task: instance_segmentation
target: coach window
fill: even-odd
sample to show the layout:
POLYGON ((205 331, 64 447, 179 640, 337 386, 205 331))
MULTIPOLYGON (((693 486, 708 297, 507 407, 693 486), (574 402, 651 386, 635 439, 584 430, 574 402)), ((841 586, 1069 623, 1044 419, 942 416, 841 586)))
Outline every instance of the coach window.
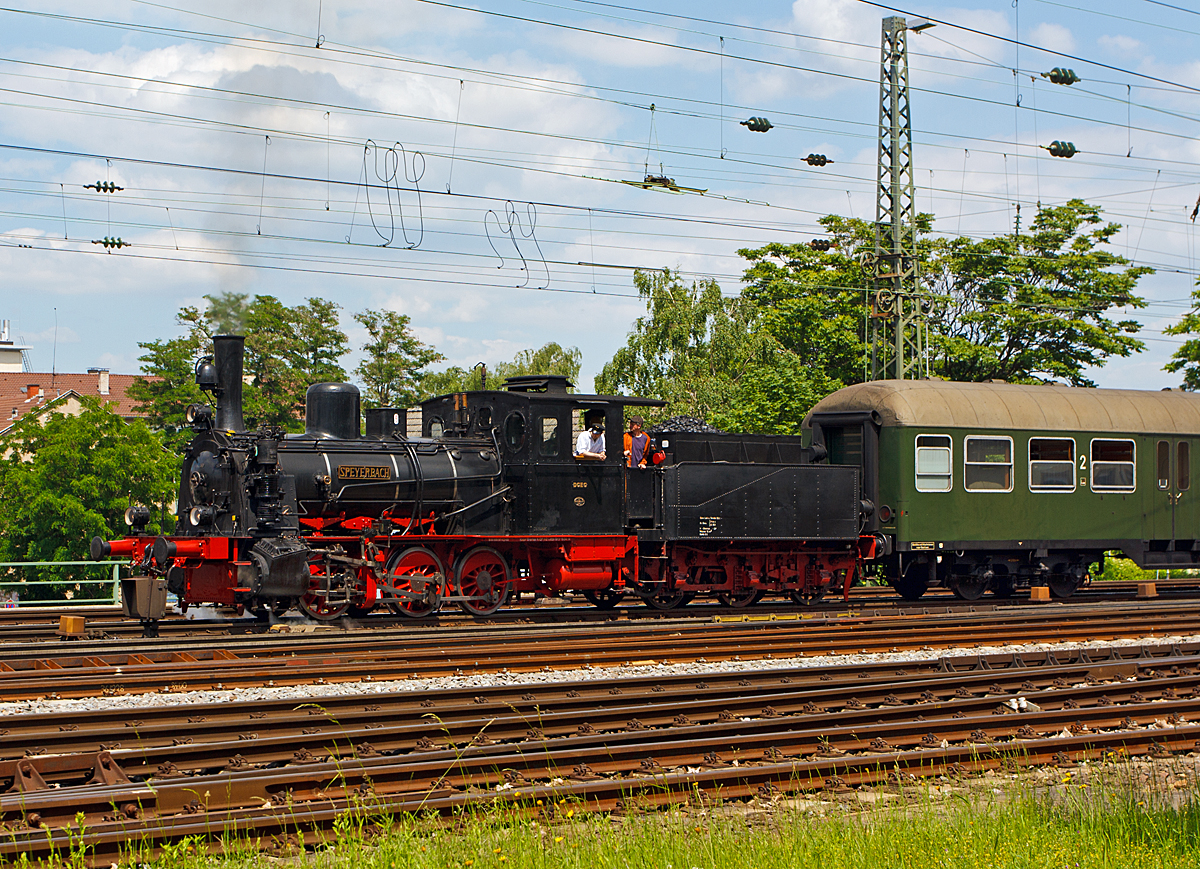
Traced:
POLYGON ((1119 440, 1098 439, 1091 441, 1091 483, 1093 491, 1135 491, 1135 443, 1130 440, 1119 440))
POLYGON ((965 463, 964 472, 965 486, 968 491, 1011 492, 1013 488, 1013 480, 1012 439, 1007 437, 969 437, 965 438, 965 463))
POLYGON ((541 438, 540 455, 544 457, 553 457, 559 454, 558 419, 553 417, 541 417, 540 422, 541 438))
POLYGON ((1075 461, 1075 443, 1073 439, 1051 438, 1031 438, 1029 442, 1029 486, 1031 491, 1072 491, 1076 488, 1074 471, 1075 461))
POLYGON ((1190 442, 1182 441, 1177 444, 1177 490, 1184 491, 1190 489, 1190 442))
POLYGON ((916 490, 922 492, 949 492, 952 488, 952 442, 950 436, 938 435, 918 435, 916 439, 916 490))
POLYGON ((1163 440, 1157 441, 1157 487, 1161 490, 1168 490, 1170 487, 1170 469, 1171 455, 1170 442, 1163 440))

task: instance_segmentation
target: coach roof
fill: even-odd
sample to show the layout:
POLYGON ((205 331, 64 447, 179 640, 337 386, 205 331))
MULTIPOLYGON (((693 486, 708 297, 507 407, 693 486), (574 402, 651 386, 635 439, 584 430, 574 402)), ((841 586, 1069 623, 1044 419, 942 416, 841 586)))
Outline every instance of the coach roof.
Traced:
POLYGON ((1050 385, 1021 385, 1001 383, 969 383, 926 380, 917 381, 875 381, 846 387, 821 400, 804 420, 804 428, 810 428, 814 414, 830 413, 877 412, 882 425, 999 430, 1171 433, 1200 435, 1200 397, 1184 391, 1151 391, 1081 388, 1050 385))

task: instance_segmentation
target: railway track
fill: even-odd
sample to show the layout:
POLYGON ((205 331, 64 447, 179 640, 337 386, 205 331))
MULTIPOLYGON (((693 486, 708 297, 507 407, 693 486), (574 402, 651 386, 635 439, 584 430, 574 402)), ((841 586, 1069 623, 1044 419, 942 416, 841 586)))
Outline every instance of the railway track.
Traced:
POLYGON ((548 627, 475 625, 434 630, 395 629, 240 637, 138 639, 117 650, 109 643, 88 641, 0 646, 0 694, 5 700, 74 698, 107 695, 390 680, 508 670, 574 669, 583 666, 616 666, 631 662, 715 661, 959 647, 987 644, 1100 640, 1200 633, 1200 608, 1188 603, 1154 602, 1136 606, 1104 604, 1051 608, 1029 606, 990 611, 914 615, 777 617, 763 621, 750 614, 713 621, 687 619, 548 627))
MULTIPOLYGON (((945 589, 932 589, 917 601, 903 601, 889 586, 858 586, 851 590, 847 601, 837 594, 810 606, 799 606, 786 601, 768 599, 750 608, 730 608, 714 602, 697 602, 682 610, 663 612, 634 601, 603 612, 582 599, 550 606, 528 604, 511 606, 486 617, 470 616, 448 608, 435 617, 417 620, 376 611, 360 619, 343 619, 332 624, 336 627, 369 630, 388 628, 443 627, 471 624, 501 625, 526 623, 555 624, 619 621, 648 621, 744 614, 762 615, 831 614, 848 611, 877 615, 887 612, 924 613, 936 610, 968 610, 1001 609, 1029 604, 1027 592, 1002 600, 990 595, 978 601, 962 601, 945 589)), ((89 638, 122 640, 141 636, 143 628, 139 621, 123 617, 118 606, 76 607, 63 606, 0 610, 0 644, 56 639, 61 616, 84 617, 89 638)), ((218 632, 246 634, 266 632, 271 625, 215 611, 197 620, 174 614, 159 622, 160 635, 198 637, 218 632)), ((1081 589, 1069 604, 1137 600, 1138 582, 1106 582, 1081 589)), ((1158 598, 1165 601, 1200 599, 1200 577, 1160 580, 1156 582, 1158 598)), ((294 614, 277 622, 298 627, 308 623, 294 614)))
POLYGON ((308 703, 284 702, 138 709, 135 721, 109 710, 79 713, 67 724, 53 715, 10 716, 1 720, 0 787, 9 779, 15 792, 0 796, 0 857, 44 859, 84 846, 93 866, 146 857, 185 837, 212 849, 230 832, 250 833, 281 850, 318 840, 346 812, 372 817, 405 812, 452 813, 470 805, 551 817, 567 808, 632 812, 668 804, 706 805, 718 799, 771 798, 800 791, 840 792, 862 784, 887 783, 900 788, 919 778, 1048 764, 1070 767, 1086 759, 1192 751, 1200 731, 1189 719, 1200 714, 1200 644, 1053 653, 961 656, 926 662, 859 664, 830 668, 753 669, 703 676, 667 676, 435 692, 402 692, 308 703))

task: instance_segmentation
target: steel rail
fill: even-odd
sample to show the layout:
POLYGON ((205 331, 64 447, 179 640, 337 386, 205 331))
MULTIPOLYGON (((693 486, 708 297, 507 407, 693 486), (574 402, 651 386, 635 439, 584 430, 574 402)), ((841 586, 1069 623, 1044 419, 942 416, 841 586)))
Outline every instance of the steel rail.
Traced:
POLYGON ((891 665, 816 673, 802 669, 728 674, 698 682, 696 677, 621 679, 544 685, 532 690, 510 686, 442 692, 433 697, 410 692, 358 698, 355 704, 296 703, 244 704, 233 710, 222 704, 139 711, 137 720, 92 712, 75 715, 68 726, 49 715, 18 716, 4 720, 0 782, 15 778, 17 762, 27 757, 45 781, 66 784, 93 772, 93 763, 63 758, 107 750, 127 775, 149 776, 293 762, 297 759, 411 751, 434 744, 468 744, 483 732, 492 740, 521 740, 534 730, 549 738, 575 734, 581 720, 598 730, 648 729, 762 716, 838 714, 858 726, 909 721, 913 704, 927 704, 932 715, 951 703, 957 712, 988 714, 1002 701, 1019 694, 1037 702, 1089 704, 1113 692, 1112 679, 1139 679, 1138 692, 1158 699, 1167 692, 1185 696, 1200 690, 1200 646, 1140 650, 1167 656, 1126 658, 1127 649, 1113 648, 1105 655, 1077 654, 1070 664, 1051 654, 947 660, 910 670, 891 665))
POLYGON ((1200 632, 1200 611, 1193 604, 1157 604, 1136 608, 1063 608, 1056 611, 1034 608, 943 616, 815 619, 788 621, 717 623, 678 622, 630 625, 581 626, 555 629, 481 628, 394 634, 286 637, 221 644, 220 648, 162 640, 133 646, 141 650, 119 655, 89 644, 58 644, 31 649, 0 649, 0 695, 7 699, 93 696, 98 694, 227 688, 242 686, 320 684, 325 682, 400 679, 475 671, 560 669, 643 661, 718 660, 942 647, 1046 641, 1102 640, 1200 632))
MULTIPOLYGON (((29 792, 0 798, 0 811, 21 816, 0 844, 0 855, 44 858, 86 843, 92 864, 113 863, 132 842, 151 850, 186 835, 211 842, 233 831, 277 836, 328 826, 339 813, 356 810, 367 816, 420 811, 450 812, 474 802, 536 813, 538 799, 549 805, 567 797, 595 810, 632 810, 677 802, 773 795, 803 790, 835 790, 897 776, 959 775, 972 768, 1015 768, 1032 763, 1068 764, 1118 751, 1129 754, 1193 749, 1200 734, 1200 726, 1181 721, 1200 710, 1200 698, 1146 700, 1133 692, 1154 682, 1165 695, 1173 678, 1161 674, 1139 682, 1110 681, 1091 707, 1073 708, 1063 699, 1059 708, 1001 716, 993 715, 999 696, 988 699, 991 709, 938 708, 933 702, 906 707, 907 722, 866 723, 826 712, 798 715, 767 715, 608 733, 580 730, 568 738, 538 738, 514 744, 480 743, 390 757, 340 756, 333 761, 298 764, 294 769, 236 770, 182 779, 29 792), (73 826, 78 812, 83 812, 88 833, 73 826)), ((895 706, 871 709, 873 715, 895 715, 895 706)))

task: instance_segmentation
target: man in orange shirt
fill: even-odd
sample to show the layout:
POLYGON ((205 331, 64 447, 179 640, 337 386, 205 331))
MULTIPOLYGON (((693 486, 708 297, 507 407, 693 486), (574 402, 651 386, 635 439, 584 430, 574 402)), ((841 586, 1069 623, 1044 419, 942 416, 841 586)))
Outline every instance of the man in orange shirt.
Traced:
POLYGON ((624 436, 624 456, 629 467, 646 467, 649 456, 649 436, 643 430, 644 421, 642 417, 635 415, 630 418, 630 430, 624 436))

